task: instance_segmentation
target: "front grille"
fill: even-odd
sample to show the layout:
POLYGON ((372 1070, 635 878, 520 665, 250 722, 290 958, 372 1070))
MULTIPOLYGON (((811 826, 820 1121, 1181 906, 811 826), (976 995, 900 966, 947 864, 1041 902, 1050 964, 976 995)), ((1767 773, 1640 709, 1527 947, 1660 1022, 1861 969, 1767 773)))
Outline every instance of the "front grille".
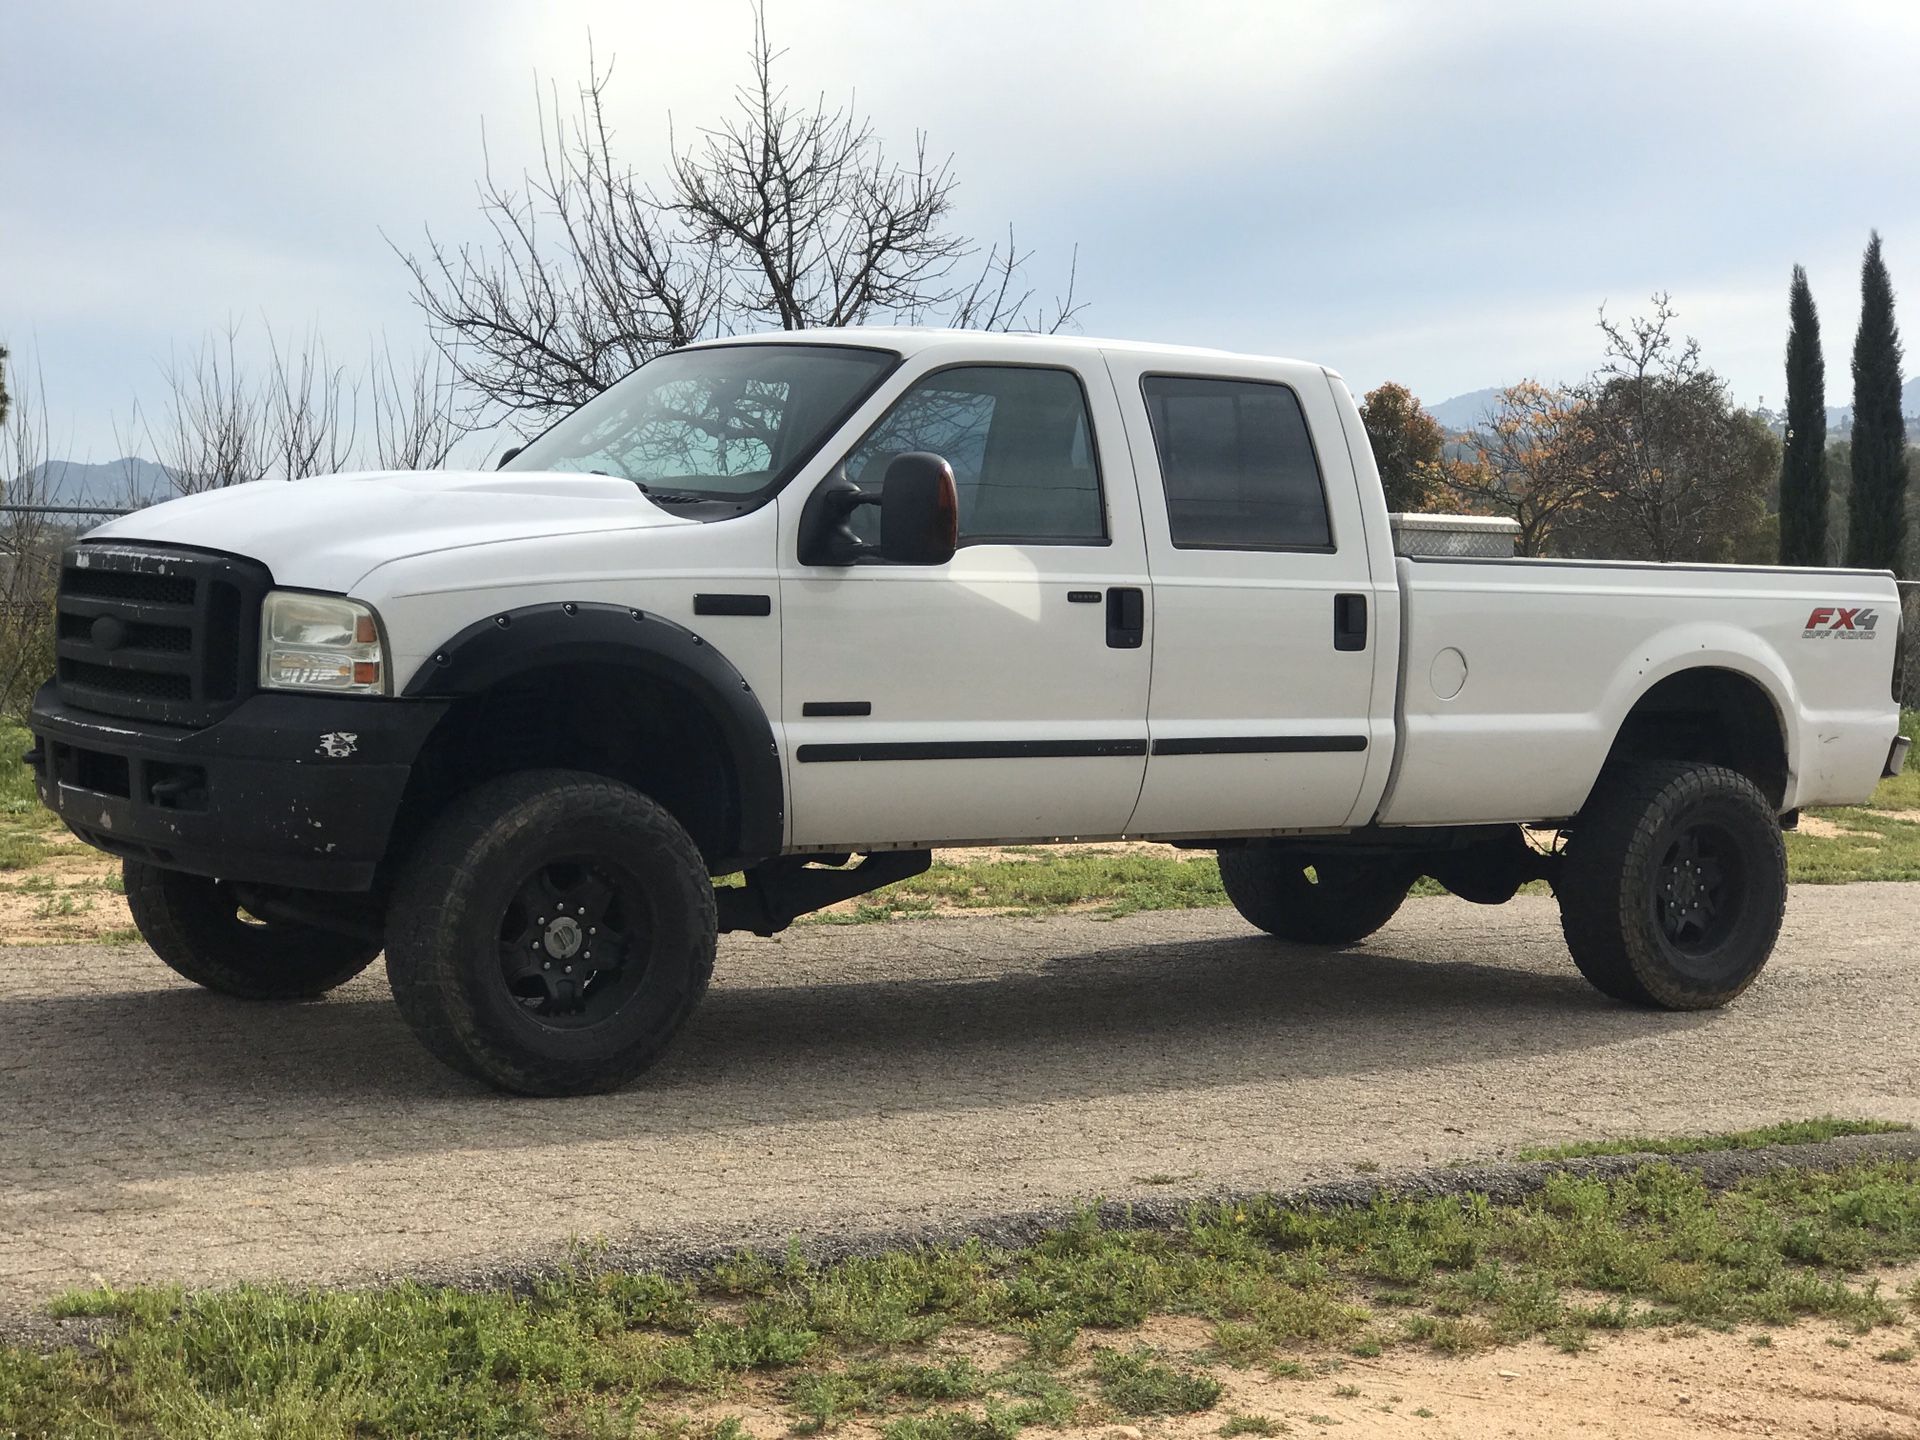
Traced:
POLYGON ((263 566, 224 555, 172 547, 94 543, 75 546, 65 556, 57 604, 56 651, 58 689, 63 701, 76 708, 179 725, 200 726, 212 723, 252 690, 260 602, 272 582, 263 566))
POLYGON ((119 696, 189 702, 194 697, 191 676, 181 672, 158 672, 128 669, 118 669, 63 657, 62 676, 64 689, 79 687, 98 692, 111 692, 119 696))
POLYGON ((170 605, 191 605, 196 595, 195 579, 184 575, 105 570, 99 567, 106 560, 107 551, 97 554, 89 553, 90 565, 86 568, 71 568, 63 578, 71 594, 170 605))

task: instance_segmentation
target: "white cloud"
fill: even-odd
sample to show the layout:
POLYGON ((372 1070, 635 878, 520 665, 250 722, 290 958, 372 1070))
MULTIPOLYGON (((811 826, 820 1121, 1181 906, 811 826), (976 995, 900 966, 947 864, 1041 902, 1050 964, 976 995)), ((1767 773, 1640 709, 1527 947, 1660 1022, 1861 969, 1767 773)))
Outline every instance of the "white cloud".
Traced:
MULTIPOLYGON (((961 221, 989 239, 1010 219, 1040 252, 1031 279, 1049 289, 1077 241, 1090 330, 1308 354, 1364 382, 1399 377, 1432 399, 1529 373, 1579 373, 1597 350, 1591 312, 1601 298, 1630 309, 1664 288, 1741 397, 1777 396, 1788 267, 1806 261, 1823 308, 1831 394, 1845 390, 1858 252, 1873 225, 1885 231, 1895 280, 1920 297, 1920 101, 1920 6, 1900 4, 1451 4, 997 0, 923 7, 868 0, 768 0, 793 92, 856 99, 896 147, 922 127, 957 159, 961 221)), ((128 2, 32 8, 10 20, 0 128, 8 137, 0 210, 0 334, 30 338, 81 448, 111 448, 111 416, 152 385, 161 358, 233 316, 297 329, 317 319, 344 351, 378 329, 405 343, 420 334, 401 269, 380 234, 414 245, 425 223, 453 239, 473 234, 482 115, 497 167, 513 172, 532 158, 537 72, 565 98, 584 76, 587 37, 617 64, 614 114, 624 152, 644 170, 665 156, 667 112, 684 131, 719 116, 744 71, 748 6, 565 0, 535 7, 494 0, 270 6, 227 0, 164 8, 128 2)))

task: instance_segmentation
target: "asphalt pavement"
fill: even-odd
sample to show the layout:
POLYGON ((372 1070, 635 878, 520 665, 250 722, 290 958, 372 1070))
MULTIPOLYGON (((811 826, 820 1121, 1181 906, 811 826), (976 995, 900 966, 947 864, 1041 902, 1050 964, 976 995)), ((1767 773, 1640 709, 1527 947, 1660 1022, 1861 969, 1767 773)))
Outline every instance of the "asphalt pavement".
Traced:
POLYGON ((64 1287, 105 1282, 366 1281, 401 1274, 454 1279, 555 1260, 584 1238, 640 1260, 752 1242, 939 1227, 1090 1201, 1276 1187, 1509 1154, 1517 1146, 1604 1135, 1697 1133, 1825 1114, 1920 1122, 1920 884, 1795 888, 1780 949, 1762 980, 1726 1012, 1674 1015, 1622 1008, 1587 988, 1568 960, 1551 900, 1529 896, 1493 910, 1450 899, 1412 900, 1383 932, 1346 953, 1297 950, 1255 933, 1230 911, 801 927, 776 940, 724 939, 713 991, 667 1062, 628 1091, 584 1100, 536 1101, 497 1096, 443 1069, 416 1046, 389 1000, 379 965, 321 1003, 267 1008, 206 994, 178 980, 142 948, 65 947, 0 951, 0 1319, 28 1312, 64 1287))

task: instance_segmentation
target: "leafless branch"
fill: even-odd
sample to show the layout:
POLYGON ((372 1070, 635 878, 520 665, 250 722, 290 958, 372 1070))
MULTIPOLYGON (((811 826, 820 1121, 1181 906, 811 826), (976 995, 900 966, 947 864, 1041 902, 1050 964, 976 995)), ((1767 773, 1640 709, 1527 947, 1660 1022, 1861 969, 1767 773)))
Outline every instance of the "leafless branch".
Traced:
MULTIPOLYGON (((46 514, 12 509, 0 515, 0 713, 21 717, 37 684, 53 669, 52 598, 57 585, 60 553, 73 528, 46 514)), ((0 427, 0 490, 10 508, 51 504, 52 481, 48 467, 45 391, 37 366, 31 382, 23 377, 17 359, 0 359, 0 385, 10 396, 6 424, 0 427)))
POLYGON ((978 249, 948 225, 957 182, 950 158, 934 154, 924 133, 896 156, 852 105, 797 101, 778 77, 783 54, 770 42, 762 6, 755 5, 748 77, 728 114, 682 143, 669 131, 671 162, 658 183, 645 182, 620 160, 608 114, 615 68, 588 52, 588 78, 570 111, 554 93, 539 99, 539 164, 512 183, 496 177, 489 153, 477 196, 489 238, 452 246, 428 232, 419 255, 396 250, 411 274, 415 298, 476 426, 524 416, 533 421, 582 402, 654 355, 705 336, 771 326, 785 329, 938 319, 983 328, 1058 331, 1076 316, 1077 252, 1064 293, 1048 311, 1021 280, 1030 253, 995 245, 971 281, 955 275, 978 249))

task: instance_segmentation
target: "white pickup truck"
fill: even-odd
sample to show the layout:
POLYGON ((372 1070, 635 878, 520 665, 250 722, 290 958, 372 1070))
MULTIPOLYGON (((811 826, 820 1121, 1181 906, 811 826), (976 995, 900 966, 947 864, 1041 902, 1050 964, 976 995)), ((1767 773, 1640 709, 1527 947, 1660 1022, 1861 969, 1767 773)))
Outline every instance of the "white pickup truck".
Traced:
POLYGON ((154 506, 96 529, 67 553, 58 603, 57 669, 32 712, 40 795, 83 839, 122 858, 133 917, 161 960, 210 989, 264 999, 311 997, 354 976, 384 949, 395 999, 426 1045, 452 1065, 510 1091, 573 1094, 627 1082, 658 1056, 707 988, 719 929, 772 933, 803 914, 924 869, 931 847, 1134 837, 1218 850, 1226 892, 1245 919, 1287 942, 1350 945, 1386 922, 1422 873, 1471 900, 1495 904, 1535 877, 1557 891, 1574 964, 1610 997, 1666 1007, 1720 1006, 1752 982, 1773 948, 1786 896, 1781 828, 1803 804, 1861 801, 1904 757, 1893 688, 1901 613, 1886 573, 1402 555, 1349 389, 1322 366, 1194 349, 947 331, 856 329, 713 341, 651 361, 486 473, 380 473, 238 487, 154 506))

